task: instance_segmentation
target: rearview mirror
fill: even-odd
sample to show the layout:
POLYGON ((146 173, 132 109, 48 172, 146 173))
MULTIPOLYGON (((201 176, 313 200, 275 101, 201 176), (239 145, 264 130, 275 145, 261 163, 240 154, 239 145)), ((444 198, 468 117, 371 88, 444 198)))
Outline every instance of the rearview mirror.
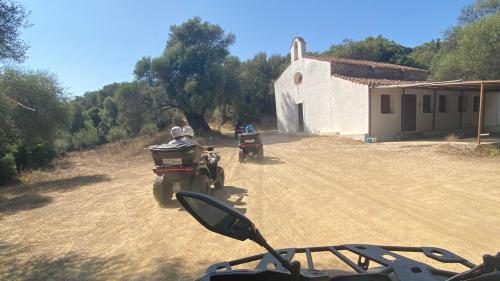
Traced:
POLYGON ((208 229, 219 234, 243 241, 247 239, 256 240, 257 236, 257 232, 253 223, 245 216, 226 204, 212 197, 198 193, 181 191, 175 194, 180 204, 200 223, 208 229))
POLYGON ((300 272, 300 262, 294 261, 291 263, 285 259, 271 247, 249 219, 231 207, 216 199, 207 195, 198 193, 181 191, 176 194, 178 201, 196 220, 208 229, 219 234, 243 241, 249 239, 255 242, 266 249, 278 262, 292 274, 292 280, 299 280, 300 272))

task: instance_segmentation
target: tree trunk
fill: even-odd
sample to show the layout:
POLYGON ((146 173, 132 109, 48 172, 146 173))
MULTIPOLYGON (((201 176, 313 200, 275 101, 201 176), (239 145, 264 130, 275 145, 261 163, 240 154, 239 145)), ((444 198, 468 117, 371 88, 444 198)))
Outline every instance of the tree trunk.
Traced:
POLYGON ((211 131, 211 130, 203 115, 199 114, 200 113, 188 112, 184 112, 186 118, 188 123, 194 130, 195 131, 203 133, 207 133, 211 131))

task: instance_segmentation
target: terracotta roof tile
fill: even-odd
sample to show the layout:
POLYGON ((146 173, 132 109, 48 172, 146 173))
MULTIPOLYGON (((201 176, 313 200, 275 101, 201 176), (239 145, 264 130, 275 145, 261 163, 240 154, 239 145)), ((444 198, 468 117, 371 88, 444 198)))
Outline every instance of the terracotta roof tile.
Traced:
POLYGON ((330 62, 336 64, 344 64, 355 65, 370 66, 374 68, 385 69, 389 69, 405 71, 416 71, 423 72, 427 73, 427 71, 422 69, 416 68, 400 65, 393 64, 380 62, 364 60, 351 59, 335 57, 321 56, 317 56, 305 55, 304 58, 330 62))
POLYGON ((372 78, 349 77, 348 77, 334 74, 333 76, 346 80, 356 83, 366 85, 373 86, 390 85, 394 85, 409 84, 423 82, 421 81, 397 80, 386 79, 372 78))

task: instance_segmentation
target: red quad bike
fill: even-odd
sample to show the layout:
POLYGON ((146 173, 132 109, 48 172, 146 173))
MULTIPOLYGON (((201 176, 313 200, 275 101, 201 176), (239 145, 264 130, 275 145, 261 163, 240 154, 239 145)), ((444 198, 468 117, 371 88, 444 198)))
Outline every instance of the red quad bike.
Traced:
POLYGON ((218 166, 220 158, 217 152, 213 152, 214 147, 209 147, 208 152, 203 152, 203 147, 197 144, 162 144, 149 146, 155 165, 153 172, 158 176, 153 185, 153 193, 156 200, 160 206, 167 206, 172 200, 173 193, 183 190, 191 191, 208 194, 212 185, 217 189, 224 187, 224 172, 223 168, 218 166))
POLYGON ((264 153, 262 139, 261 134, 256 132, 250 133, 243 133, 238 135, 239 141, 239 163, 243 162, 247 159, 254 159, 256 158, 259 162, 263 162, 264 158, 264 153))

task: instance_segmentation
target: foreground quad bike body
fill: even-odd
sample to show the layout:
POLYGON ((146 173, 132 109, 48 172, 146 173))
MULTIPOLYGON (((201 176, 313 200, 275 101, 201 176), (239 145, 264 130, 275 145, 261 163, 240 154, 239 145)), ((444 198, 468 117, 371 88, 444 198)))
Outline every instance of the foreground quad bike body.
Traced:
MULTIPOLYGON (((492 281, 500 280, 500 274, 492 271, 485 272, 483 279, 451 279, 459 273, 441 269, 438 267, 452 264, 461 264, 466 272, 480 269, 469 261, 445 249, 432 247, 383 246, 362 244, 347 244, 342 245, 302 248, 292 248, 275 250, 289 263, 293 263, 293 257, 304 256, 307 262, 301 266, 299 280, 342 281, 461 281, 469 280, 474 281, 492 281), (322 263, 322 261, 312 258, 320 255, 329 262, 336 259, 338 264, 346 264, 340 269, 328 269, 315 267, 315 263, 322 263), (421 262, 425 257, 435 262, 432 266, 421 262), (487 278, 488 274, 491 274, 491 278, 487 278)), ((205 275, 198 280, 202 281, 219 280, 294 280, 291 275, 272 254, 268 253, 222 262, 208 266, 205 275), (249 266, 251 269, 240 270, 249 266), (232 269, 236 267, 241 269, 232 269)), ((500 255, 494 256, 486 255, 484 261, 490 260, 490 266, 493 266, 495 261, 500 263, 500 255)))
POLYGON ((261 163, 264 159, 264 152, 261 134, 256 132, 251 133, 243 133, 238 135, 239 143, 239 162, 243 162, 248 159, 256 159, 261 163))
POLYGON ((484 255, 482 264, 477 265, 445 249, 433 247, 418 247, 384 246, 364 244, 351 244, 331 246, 295 248, 276 250, 269 245, 254 224, 245 216, 233 208, 214 198, 203 194, 188 192, 178 192, 176 196, 180 204, 201 224, 210 231, 242 241, 250 240, 265 248, 269 253, 252 256, 230 261, 226 261, 212 265, 199 280, 204 281, 216 281, 221 280, 248 281, 259 280, 274 281, 278 280, 305 281, 311 280, 318 281, 500 281, 500 251, 496 256, 484 255), (333 264, 342 268, 320 268, 320 264, 333 264), (454 264, 453 268, 463 267, 459 272, 449 271, 449 264, 454 264), (293 259, 298 256, 302 256, 303 265, 297 260, 293 259))
POLYGON ((155 164, 153 171, 157 176, 153 185, 153 193, 156 200, 161 206, 168 205, 171 201, 174 192, 185 190, 208 194, 212 185, 216 188, 223 188, 225 176, 223 168, 218 166, 220 158, 218 154, 214 152, 204 153, 202 146, 195 144, 163 144, 161 145, 154 145, 149 147, 155 164))

